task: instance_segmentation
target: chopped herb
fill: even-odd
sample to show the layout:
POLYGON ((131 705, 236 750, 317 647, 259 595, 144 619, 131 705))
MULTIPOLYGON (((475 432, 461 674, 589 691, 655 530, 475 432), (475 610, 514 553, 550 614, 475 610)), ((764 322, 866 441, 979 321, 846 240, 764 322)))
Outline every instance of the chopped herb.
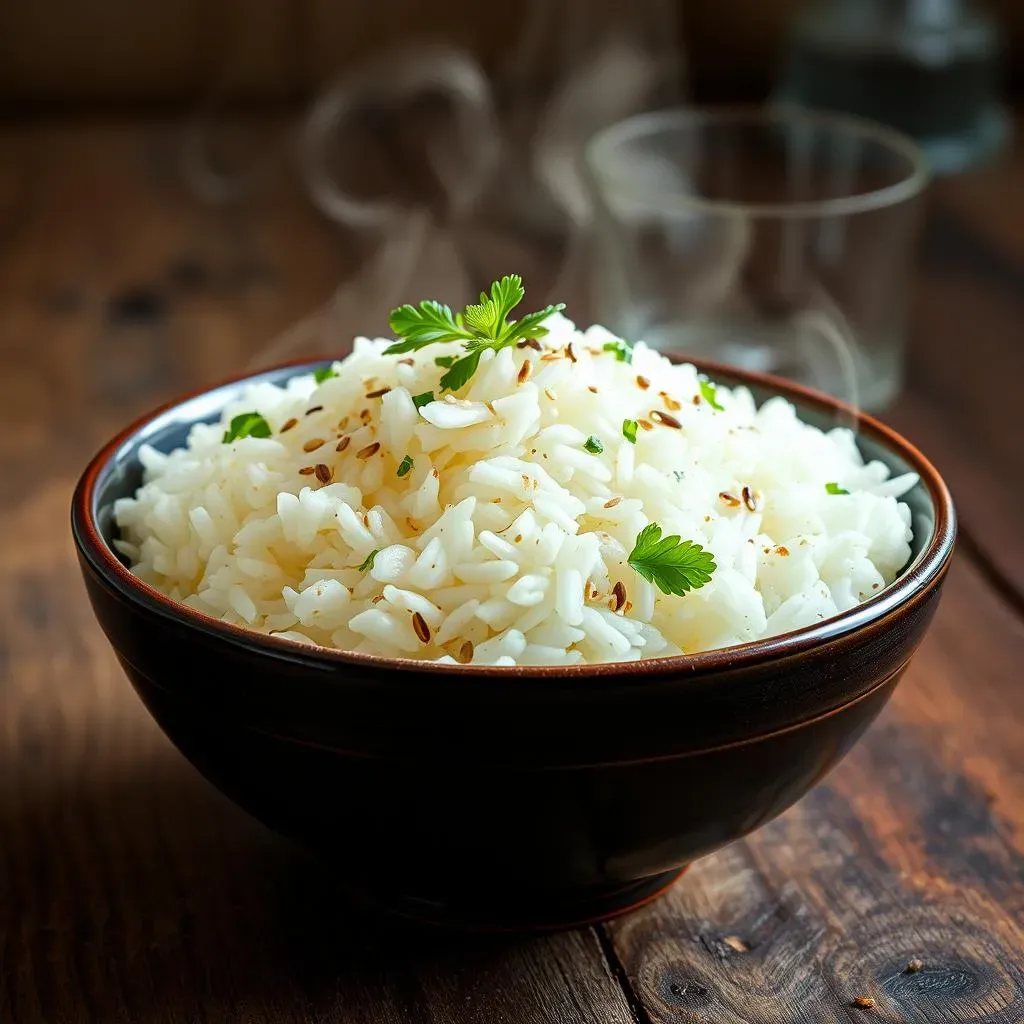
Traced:
POLYGON ((222 439, 223 443, 228 443, 246 437, 267 438, 271 436, 271 429, 265 418, 256 411, 239 414, 232 419, 229 427, 225 432, 222 439))
POLYGON ((717 386, 702 375, 699 380, 700 393, 704 400, 716 411, 724 411, 724 407, 717 401, 717 386))
POLYGON ((666 594, 681 596, 706 584, 717 567, 711 553, 692 541, 682 541, 677 534, 663 538, 661 526, 651 523, 638 534, 634 548, 628 557, 628 564, 649 582, 654 583, 666 594))
POLYGON ((317 385, 324 383, 327 380, 339 376, 333 367, 320 367, 313 372, 314 379, 317 385))
POLYGON ((431 403, 435 400, 433 392, 428 391, 412 397, 412 401, 416 409, 420 409, 425 405, 431 403))
POLYGON ((636 420, 624 419, 622 429, 623 435, 631 444, 636 444, 638 423, 636 420))
POLYGON ((413 469, 414 461, 409 455, 406 455, 401 462, 397 470, 397 476, 401 478, 405 476, 413 469))
POLYGON ((379 549, 375 549, 367 556, 363 563, 359 566, 358 571, 362 573, 367 572, 373 568, 376 555, 379 553, 379 549))
POLYGON ((841 487, 835 482, 829 482, 825 484, 825 491, 830 495, 849 495, 849 491, 841 487))
POLYGON ((584 443, 583 446, 585 450, 592 454, 601 454, 604 450, 604 444, 600 439, 593 435, 590 435, 584 443))
POLYGON ((603 344, 603 351, 614 353, 617 361, 632 364, 633 350, 631 345, 623 339, 603 344))
POLYGON ((536 340, 549 332, 541 325, 551 314, 565 308, 562 304, 549 306, 516 320, 509 319, 512 310, 521 302, 525 294, 519 275, 508 275, 492 284, 490 294, 481 292, 479 303, 467 305, 461 313, 453 314, 451 308, 432 300, 425 300, 414 306, 407 304, 393 310, 389 319, 389 325, 399 339, 385 350, 385 354, 397 354, 417 350, 431 344, 461 342, 466 354, 460 357, 440 357, 434 361, 449 370, 441 379, 442 388, 455 391, 466 385, 477 369, 483 352, 488 349, 496 351, 524 340, 536 340))

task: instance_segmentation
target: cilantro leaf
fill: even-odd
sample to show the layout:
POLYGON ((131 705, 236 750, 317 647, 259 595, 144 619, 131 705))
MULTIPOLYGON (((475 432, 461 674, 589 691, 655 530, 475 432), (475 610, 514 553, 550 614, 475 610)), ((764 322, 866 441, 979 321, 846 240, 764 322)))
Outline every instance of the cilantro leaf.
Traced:
POLYGON ((372 550, 364 561, 358 568, 359 572, 364 573, 368 571, 373 567, 376 555, 379 553, 379 549, 372 550))
POLYGON ((603 351, 614 353, 617 361, 632 364, 633 350, 631 345, 623 339, 620 339, 612 342, 608 342, 603 345, 603 351))
POLYGON ((466 355, 438 357, 435 363, 448 369, 441 382, 443 388, 454 391, 464 386, 477 370, 482 352, 486 349, 499 350, 522 340, 541 338, 549 332, 542 325, 545 318, 565 308, 563 304, 550 305, 539 311, 525 315, 519 321, 510 319, 511 312, 523 299, 525 294, 521 277, 517 275, 508 275, 492 283, 490 293, 482 292, 478 303, 468 305, 460 313, 453 313, 450 307, 432 300, 424 300, 416 306, 404 305, 392 311, 388 323, 399 339, 385 350, 385 354, 398 354, 419 349, 434 343, 462 342, 466 355))
POLYGON ((321 384, 327 380, 338 376, 337 372, 331 367, 320 367, 315 370, 313 375, 316 384, 321 384))
POLYGON ((724 407, 717 401, 717 389, 715 384, 711 382, 705 377, 701 376, 699 380, 700 393, 703 399, 716 411, 724 411, 724 407))
POLYGON ((414 396, 412 398, 413 404, 417 410, 430 403, 435 400, 433 392, 428 391, 414 396))
POLYGON ((483 348, 477 348, 464 357, 456 360, 442 377, 440 381, 442 388, 453 391, 459 390, 472 378, 477 368, 484 350, 483 348))
POLYGON ((630 419, 623 420, 622 432, 626 440, 635 445, 637 437, 638 421, 630 419))
POLYGON ((265 418, 256 411, 242 413, 233 417, 228 428, 223 435, 222 442, 227 443, 246 437, 267 438, 271 436, 271 429, 265 418))
POLYGON ((628 564, 649 582, 654 583, 664 594, 681 596, 708 583, 717 567, 712 555, 700 545, 690 541, 682 541, 677 534, 663 538, 661 527, 652 522, 638 534, 633 550, 628 557, 628 564))
POLYGON ((449 307, 433 300, 423 300, 416 306, 407 304, 394 309, 389 318, 389 326, 400 340, 386 348, 384 354, 398 354, 417 350, 429 344, 472 339, 474 334, 460 326, 449 307))
POLYGON ((411 456, 405 455, 400 464, 397 470, 397 476, 401 478, 407 475, 414 467, 414 461, 411 456))
POLYGON ((604 450, 604 444, 599 438, 591 434, 583 444, 585 450, 592 454, 601 454, 604 450))
POLYGON ((825 491, 830 495, 848 495, 850 492, 846 489, 842 488, 837 482, 829 482, 825 484, 825 491))

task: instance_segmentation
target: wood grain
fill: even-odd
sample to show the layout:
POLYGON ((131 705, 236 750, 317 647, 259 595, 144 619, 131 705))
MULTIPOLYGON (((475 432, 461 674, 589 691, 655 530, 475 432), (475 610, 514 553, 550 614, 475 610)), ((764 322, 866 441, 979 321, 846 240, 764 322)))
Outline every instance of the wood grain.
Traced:
POLYGON ((1024 625, 991 591, 963 558, 954 567, 934 627, 879 722, 839 768, 795 808, 742 842, 697 864, 664 900, 609 926, 613 944, 651 1021, 743 1022, 749 1024, 860 1019, 849 1005, 858 994, 873 998, 881 1020, 930 1022, 989 1021, 1010 1024, 1024 1018, 1024 796, 1024 691, 1014 685, 1024 653, 1024 625), (925 967, 908 975, 906 965, 917 957, 925 967))
MULTIPOLYGON (((322 869, 257 826, 209 787, 167 743, 131 692, 87 609, 65 524, 71 485, 88 456, 114 430, 161 399, 232 372, 327 296, 360 254, 304 200, 288 159, 274 159, 238 202, 220 207, 202 204, 180 174, 177 125, 0 128, 0 397, 8 414, 0 438, 0 904, 0 1022, 130 1021, 561 1022, 756 1024, 849 1020, 1018 1022, 1024 1018, 1024 688, 1024 619, 1015 603, 1022 547, 1017 536, 1021 447, 1014 403, 991 400, 992 382, 1019 379, 1023 313, 1010 285, 1021 262, 980 213, 941 194, 917 303, 908 392, 893 417, 949 474, 972 540, 954 565, 936 625, 882 718, 841 767, 796 808, 746 840, 696 865, 666 899, 605 928, 534 940, 447 943, 388 932, 332 897, 322 869), (964 351, 985 357, 987 375, 963 370, 964 351), (1006 601, 969 552, 991 560, 1006 601), (859 994, 876 1000, 873 1012, 848 1005, 859 994), (904 973, 915 956, 923 970, 904 973)), ((255 147, 281 140, 279 125, 251 123, 239 137, 255 147)), ((1012 182, 996 174, 989 180, 1015 211, 1012 182)))

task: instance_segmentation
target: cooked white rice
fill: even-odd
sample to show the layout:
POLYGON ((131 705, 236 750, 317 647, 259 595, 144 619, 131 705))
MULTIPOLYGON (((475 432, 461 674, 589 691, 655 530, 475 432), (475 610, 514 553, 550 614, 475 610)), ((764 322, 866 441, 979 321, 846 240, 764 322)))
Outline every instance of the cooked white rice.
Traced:
POLYGON ((701 395, 698 373, 638 344, 630 364, 601 349, 613 336, 598 326, 582 332, 555 313, 540 352, 528 347, 487 352, 462 398, 447 397, 416 408, 412 396, 441 392, 436 356, 460 352, 456 345, 433 346, 405 357, 382 355, 389 341, 361 339, 324 384, 302 375, 282 387, 256 384, 225 410, 220 424, 194 426, 186 448, 164 455, 144 446, 145 483, 135 497, 117 502, 118 546, 140 577, 179 602, 224 621, 303 643, 393 657, 511 666, 635 660, 730 646, 814 624, 864 601, 893 579, 910 557, 910 511, 898 498, 917 482, 913 474, 892 478, 881 462, 864 463, 850 430, 823 432, 798 420, 793 405, 778 397, 757 408, 748 390, 717 387, 718 412, 701 395), (666 595, 626 563, 638 534, 650 522, 707 548, 717 564, 709 583, 682 596, 666 595), (263 415, 273 436, 222 443, 231 417, 252 409, 263 415), (624 419, 639 420, 635 446, 623 436, 624 419), (598 455, 583 447, 591 435, 605 446, 598 455), (408 455, 413 468, 400 478, 397 470, 408 455), (850 493, 829 494, 829 482, 850 493))

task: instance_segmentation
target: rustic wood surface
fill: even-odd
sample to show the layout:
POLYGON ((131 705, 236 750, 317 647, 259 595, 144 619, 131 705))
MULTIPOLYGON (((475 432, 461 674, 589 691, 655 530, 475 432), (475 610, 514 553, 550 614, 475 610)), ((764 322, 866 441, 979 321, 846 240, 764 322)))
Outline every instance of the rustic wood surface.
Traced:
POLYGON ((322 301, 353 262, 353 250, 304 200, 285 162, 238 207, 205 207, 180 183, 171 127, 93 126, 0 130, 0 546, 0 1022, 286 1022, 696 1022, 762 1024, 863 1020, 1024 1022, 1024 547, 1018 533, 1024 496, 1024 447, 1015 390, 1024 367, 1024 248, 1012 226, 1024 224, 1024 154, 936 188, 916 309, 908 391, 888 417, 934 457, 955 489, 966 532, 934 628, 883 716, 845 762, 803 802, 751 837, 697 864, 663 900, 606 926, 537 940, 427 944, 390 935, 325 895, 330 880, 302 854, 264 831, 208 786, 166 741, 132 693, 87 608, 66 527, 70 488, 90 453, 116 428, 162 399, 233 371, 276 333, 322 301), (858 996, 874 1000, 872 1010, 851 1006, 858 996))

